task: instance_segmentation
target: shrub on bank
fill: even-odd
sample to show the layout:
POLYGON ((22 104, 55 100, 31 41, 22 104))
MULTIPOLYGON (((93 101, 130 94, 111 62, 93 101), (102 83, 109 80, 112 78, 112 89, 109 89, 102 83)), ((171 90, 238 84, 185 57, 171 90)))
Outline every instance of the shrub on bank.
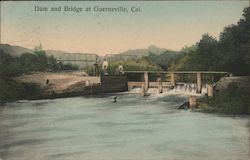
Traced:
POLYGON ((1 89, 0 96, 0 104, 5 104, 3 103, 14 101, 16 100, 29 98, 42 93, 42 90, 39 85, 32 83, 20 83, 14 80, 8 79, 0 79, 0 91, 1 89))
POLYGON ((245 88, 240 87, 242 88, 237 87, 237 85, 233 84, 231 84, 226 90, 215 93, 214 97, 210 98, 209 97, 205 97, 199 100, 199 109, 204 112, 215 112, 229 114, 250 114, 250 87, 248 86, 243 87, 245 88))
POLYGON ((62 64, 61 70, 77 70, 80 68, 76 65, 74 65, 70 63, 65 63, 67 64, 62 64))

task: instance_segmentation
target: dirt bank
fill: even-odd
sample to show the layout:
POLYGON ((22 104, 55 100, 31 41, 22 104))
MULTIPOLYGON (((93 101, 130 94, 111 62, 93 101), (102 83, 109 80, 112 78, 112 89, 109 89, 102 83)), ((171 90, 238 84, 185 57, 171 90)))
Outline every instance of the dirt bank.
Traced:
POLYGON ((43 90, 44 88, 46 92, 60 93, 72 90, 72 88, 76 88, 75 87, 84 85, 86 81, 89 81, 91 85, 100 83, 100 78, 98 77, 88 76, 85 72, 75 71, 69 71, 67 72, 33 72, 30 74, 20 76, 15 79, 19 81, 26 83, 35 83, 40 85, 43 90), (46 84, 47 79, 48 80, 48 84, 46 84))

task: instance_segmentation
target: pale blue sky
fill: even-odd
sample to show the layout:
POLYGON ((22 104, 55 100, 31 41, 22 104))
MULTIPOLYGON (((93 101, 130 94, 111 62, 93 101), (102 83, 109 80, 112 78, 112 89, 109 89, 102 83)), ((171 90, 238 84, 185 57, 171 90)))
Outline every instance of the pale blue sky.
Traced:
POLYGON ((69 2, 65 1, 58 2, 54 1, 35 2, 35 1, 28 2, 23 1, 17 2, 6 1, 1 3, 1 9, 2 13, 1 22, 2 30, 1 34, 2 42, 25 47, 32 48, 40 41, 45 49, 52 49, 69 51, 74 52, 84 52, 101 54, 101 55, 120 52, 129 49, 146 48, 150 45, 176 50, 180 50, 183 46, 195 44, 201 37, 203 33, 208 33, 217 38, 225 26, 236 23, 241 17, 243 9, 249 5, 248 1, 236 1, 149 1, 139 2, 125 1, 121 2, 113 1, 98 2, 80 1, 69 2), (105 7, 116 7, 123 6, 129 9, 133 6, 142 8, 140 13, 111 13, 83 12, 77 13, 73 12, 69 13, 63 12, 34 12, 34 6, 52 7, 53 6, 67 6, 88 7, 92 7, 96 6, 105 7))

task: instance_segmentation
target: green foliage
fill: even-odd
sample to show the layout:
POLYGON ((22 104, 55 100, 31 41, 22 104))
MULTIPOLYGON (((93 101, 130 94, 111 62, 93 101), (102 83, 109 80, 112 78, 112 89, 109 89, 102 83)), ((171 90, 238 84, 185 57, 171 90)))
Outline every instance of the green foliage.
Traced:
POLYGON ((66 63, 68 64, 62 64, 62 68, 60 69, 65 70, 78 70, 79 68, 79 67, 70 63, 66 63))
POLYGON ((48 57, 47 58, 47 59, 50 70, 58 70, 59 69, 59 65, 57 64, 57 60, 55 59, 53 55, 48 57))
POLYGON ((34 52, 34 56, 35 55, 37 59, 37 63, 36 64, 38 68, 40 71, 44 71, 48 69, 49 68, 49 64, 47 59, 45 51, 41 50, 35 50, 34 52))
POLYGON ((197 44, 197 48, 196 50, 192 50, 188 52, 182 54, 178 57, 175 59, 170 68, 172 70, 192 70, 196 71, 201 70, 220 70, 221 67, 219 65, 220 58, 218 58, 218 44, 217 40, 213 37, 209 36, 208 34, 204 34, 201 39, 197 44))
POLYGON ((170 66, 172 61, 178 56, 177 52, 170 51, 166 51, 162 53, 157 55, 158 54, 156 54, 152 52, 149 53, 149 55, 144 57, 146 59, 152 63, 159 65, 159 66, 165 70, 167 70, 170 66))
POLYGON ((1 77, 0 82, 0 91, 1 89, 0 96, 0 104, 2 104, 6 102, 12 101, 25 98, 32 97, 41 93, 42 91, 38 85, 32 83, 26 84, 28 83, 20 83, 15 81, 11 79, 2 79, 1 77))
POLYGON ((2 51, 4 50, 0 50, 0 77, 5 77, 5 76, 7 77, 16 75, 20 73, 22 73, 21 65, 17 57, 12 57, 8 54, 4 52, 2 51))
POLYGON ((195 45, 187 46, 183 47, 181 50, 181 52, 188 53, 189 52, 196 51, 198 49, 198 45, 197 44, 193 44, 195 45))
POLYGON ((239 21, 237 25, 233 25, 226 27, 220 36, 220 45, 222 53, 223 53, 222 66, 230 72, 240 75, 250 75, 250 7, 246 8, 245 7, 243 14, 243 18, 239 20, 239 21))
POLYGON ((214 97, 211 98, 205 97, 199 100, 199 109, 200 107, 201 111, 208 112, 216 112, 230 114, 250 114, 250 98, 249 100, 250 94, 250 86, 246 86, 245 88, 238 88, 235 84, 231 84, 225 91, 222 91, 215 94, 214 97))
POLYGON ((143 71, 147 70, 145 71, 158 70, 162 70, 161 68, 153 63, 147 59, 145 58, 141 58, 139 59, 134 59, 123 61, 116 61, 110 62, 110 65, 109 70, 111 74, 113 74, 115 73, 117 68, 118 68, 120 62, 122 64, 125 71, 143 71))
POLYGON ((238 24, 225 27, 218 40, 213 37, 209 36, 208 34, 204 34, 199 42, 196 44, 197 48, 188 50, 190 49, 184 48, 183 50, 184 54, 181 54, 174 59, 171 64, 168 70, 202 70, 227 71, 235 74, 236 75, 250 75, 250 6, 249 8, 244 9, 243 18, 239 20, 238 24))
POLYGON ((47 65, 48 64, 44 65, 43 63, 45 62, 40 62, 40 61, 37 55, 32 54, 28 53, 25 53, 20 56, 19 60, 21 64, 22 69, 24 72, 35 71, 41 71, 46 69, 47 65))

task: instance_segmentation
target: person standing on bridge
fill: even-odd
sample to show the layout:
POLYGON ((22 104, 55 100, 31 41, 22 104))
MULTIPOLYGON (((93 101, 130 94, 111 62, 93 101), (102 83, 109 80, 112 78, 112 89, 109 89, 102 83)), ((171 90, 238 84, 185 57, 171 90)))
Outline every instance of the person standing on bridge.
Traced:
POLYGON ((108 62, 105 58, 102 65, 102 68, 104 75, 108 75, 108 71, 107 73, 108 67, 108 62))

